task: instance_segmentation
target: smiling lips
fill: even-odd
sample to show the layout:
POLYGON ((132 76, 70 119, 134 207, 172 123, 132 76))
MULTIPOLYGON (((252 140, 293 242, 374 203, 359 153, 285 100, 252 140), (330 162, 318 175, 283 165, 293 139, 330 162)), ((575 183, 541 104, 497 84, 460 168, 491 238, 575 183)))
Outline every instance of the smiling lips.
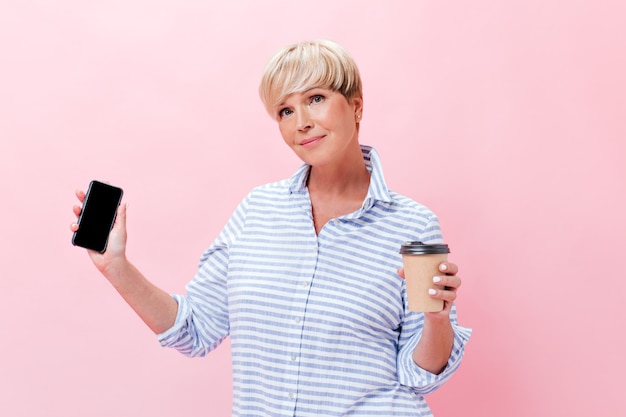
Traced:
POLYGON ((312 137, 305 139, 302 141, 300 143, 301 146, 311 146, 324 138, 324 136, 314 136, 316 137, 312 137))

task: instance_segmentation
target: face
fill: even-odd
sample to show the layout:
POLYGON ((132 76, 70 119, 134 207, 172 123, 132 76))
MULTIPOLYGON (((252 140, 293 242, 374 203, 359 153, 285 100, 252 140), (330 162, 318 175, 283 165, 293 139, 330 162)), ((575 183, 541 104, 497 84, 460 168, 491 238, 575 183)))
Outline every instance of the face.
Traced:
POLYGON ((354 150, 354 146, 358 147, 358 138, 357 123, 362 111, 362 98, 348 100, 340 93, 324 88, 315 88, 302 92, 294 93, 286 97, 284 101, 273 109, 279 125, 279 129, 284 140, 304 162, 313 166, 327 164, 340 163, 347 152, 354 150))

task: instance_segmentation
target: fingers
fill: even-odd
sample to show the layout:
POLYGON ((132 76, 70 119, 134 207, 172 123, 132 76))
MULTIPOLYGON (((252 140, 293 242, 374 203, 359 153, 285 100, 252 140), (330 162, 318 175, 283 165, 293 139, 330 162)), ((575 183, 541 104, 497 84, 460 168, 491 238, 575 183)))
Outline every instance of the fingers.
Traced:
MULTIPOLYGON (((77 218, 79 217, 82 210, 82 206, 80 205, 74 205, 72 209, 72 210, 74 214, 77 218)), ((76 196, 81 203, 84 202, 85 194, 86 193, 81 190, 76 190, 75 193, 76 196)), ((70 224, 70 229, 73 233, 74 232, 79 229, 78 228, 78 223, 74 222, 70 224)))
POLYGON ((444 275, 442 276, 437 276, 433 277, 433 283, 443 288, 451 290, 455 290, 460 287, 462 282, 460 277, 453 275, 444 275))
MULTIPOLYGON (((81 203, 83 203, 86 195, 84 191, 80 190, 76 190, 75 193, 76 196, 81 203)), ((72 210, 74 214, 77 218, 79 217, 82 210, 82 206, 80 205, 74 205, 72 209, 72 210)), ((78 230, 78 225, 75 221, 70 225, 70 229, 73 233, 74 232, 78 230)))
MULTIPOLYGON (((442 262, 439 266, 439 270, 445 274, 438 276, 433 278, 434 282, 437 283, 442 282, 438 285, 454 288, 458 288, 461 284, 461 279, 455 275, 458 271, 458 267, 456 264, 448 262, 442 262), (434 281, 436 280, 441 280, 439 281, 434 281)), ((404 268, 398 268, 397 271, 398 275, 403 279, 405 279, 405 273, 404 268)))
MULTIPOLYGON (((74 205, 72 209, 73 212, 77 219, 79 217, 82 210, 82 206, 80 205, 74 205)), ((81 190, 76 190, 75 193, 76 196, 81 203, 83 202, 85 197, 85 193, 81 190)), ((78 225, 75 221, 70 225, 70 229, 73 233, 74 232, 78 230, 78 225)))
MULTIPOLYGON (((439 264, 439 269, 442 274, 434 277, 432 282, 443 289, 440 291, 453 292, 461 286, 461 278, 456 275, 458 272, 458 267, 455 263, 449 262, 443 262, 439 264)), ((398 268, 397 273, 402 279, 406 279, 404 268, 398 268)), ((440 298, 441 293, 438 292, 436 298, 440 298)))
POLYGON ((458 266, 455 264, 451 262, 441 262, 439 266, 439 270, 444 273, 448 275, 454 275, 459 272, 458 271, 458 266))
POLYGON ((82 204, 83 200, 84 202, 85 195, 86 195, 84 191, 80 190, 76 190, 75 193, 76 196, 82 204))
POLYGON ((443 289, 429 289, 429 295, 433 298, 444 300, 446 302, 451 303, 455 301, 457 296, 456 291, 451 289, 447 289, 447 287, 443 289))
POLYGON ((457 291, 461 284, 461 279, 455 275, 445 275, 441 276, 435 276, 433 279, 433 283, 435 284, 435 288, 429 289, 429 295, 433 298, 444 300, 446 306, 443 310, 448 310, 457 297, 457 291))

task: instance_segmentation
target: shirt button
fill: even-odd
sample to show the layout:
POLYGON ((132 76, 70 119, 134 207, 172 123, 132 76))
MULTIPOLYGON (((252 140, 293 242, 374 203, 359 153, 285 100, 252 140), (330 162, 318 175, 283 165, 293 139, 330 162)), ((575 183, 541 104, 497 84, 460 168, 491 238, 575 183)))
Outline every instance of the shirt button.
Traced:
POLYGON ((303 287, 308 287, 309 283, 308 281, 304 281, 302 284, 303 287))
POLYGON ((295 361, 297 360, 297 356, 296 354, 292 354, 291 358, 293 360, 291 361, 295 361))
POLYGON ((293 400, 295 396, 295 394, 291 392, 288 394, 289 398, 293 400))
POLYGON ((334 219, 333 223, 334 223, 335 226, 337 226, 342 222, 338 219, 334 219))
POLYGON ((301 322, 301 318, 299 317, 295 317, 295 319, 294 319, 296 323, 300 323, 301 322))

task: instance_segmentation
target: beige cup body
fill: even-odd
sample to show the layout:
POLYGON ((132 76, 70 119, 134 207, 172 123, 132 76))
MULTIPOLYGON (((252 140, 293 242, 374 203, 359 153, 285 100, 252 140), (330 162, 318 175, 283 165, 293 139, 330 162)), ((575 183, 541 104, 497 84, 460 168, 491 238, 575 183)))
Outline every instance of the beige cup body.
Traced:
POLYGON ((443 310, 444 300, 434 299, 428 293, 429 288, 439 289, 443 288, 433 283, 433 278, 441 274, 438 268, 440 263, 447 260, 447 254, 421 254, 417 255, 403 254, 403 262, 409 307, 410 311, 423 312, 437 312, 443 310))

